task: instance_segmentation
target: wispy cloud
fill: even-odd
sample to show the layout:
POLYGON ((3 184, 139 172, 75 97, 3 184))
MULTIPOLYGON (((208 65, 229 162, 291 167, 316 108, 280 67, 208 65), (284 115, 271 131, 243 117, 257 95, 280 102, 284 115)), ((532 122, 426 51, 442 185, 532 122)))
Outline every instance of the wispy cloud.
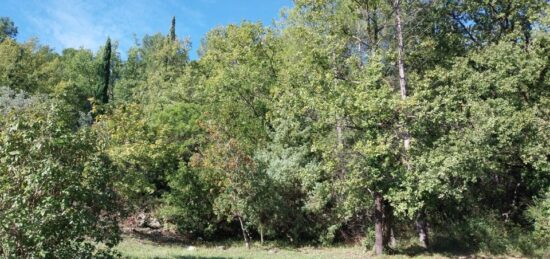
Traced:
POLYGON ((51 0, 49 1, 36 1, 34 10, 40 10, 40 16, 30 10, 27 14, 27 18, 35 27, 48 35, 55 44, 64 48, 74 48, 83 47, 97 50, 105 41, 108 36, 119 41, 122 49, 126 49, 133 44, 133 36, 135 32, 154 33, 162 29, 155 26, 160 22, 168 30, 170 16, 163 17, 172 12, 180 16, 184 22, 178 23, 178 31, 189 33, 187 26, 206 26, 204 13, 183 5, 179 1, 168 2, 160 1, 156 4, 152 1, 134 1, 130 0, 114 1, 86 1, 64 0, 51 0))
POLYGON ((104 42, 107 34, 116 34, 112 31, 108 31, 107 27, 96 19, 92 13, 91 6, 84 2, 80 2, 64 0, 55 0, 57 1, 39 2, 37 8, 42 9, 43 15, 39 16, 34 16, 34 14, 28 14, 28 19, 38 28, 44 32, 61 46, 65 48, 72 47, 74 48, 81 47, 96 49, 104 42))
MULTIPOLYGON (((193 47, 194 51, 198 48, 200 40, 210 28, 231 23, 237 23, 245 19, 256 21, 260 20, 268 24, 276 16, 278 11, 282 6, 291 4, 292 0, 139 0, 0 0, 0 14, 13 17, 20 31, 17 39, 23 41, 36 36, 41 42, 48 45, 58 51, 68 48, 76 48, 83 47, 96 51, 103 44, 108 36, 119 43, 119 50, 123 59, 128 48, 134 44, 134 39, 141 39, 145 34, 168 33, 171 16, 176 16, 177 21, 176 32, 179 38, 189 37, 194 42, 193 47)), ((195 52, 191 51, 191 58, 195 52)))

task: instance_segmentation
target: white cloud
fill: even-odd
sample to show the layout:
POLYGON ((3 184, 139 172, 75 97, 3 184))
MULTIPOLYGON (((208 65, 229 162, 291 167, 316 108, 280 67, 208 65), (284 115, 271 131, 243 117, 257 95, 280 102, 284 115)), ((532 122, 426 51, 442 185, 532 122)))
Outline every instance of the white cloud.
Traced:
POLYGON ((57 0, 46 2, 39 2, 37 7, 42 10, 41 16, 31 16, 27 18, 39 29, 54 41, 60 46, 64 48, 74 48, 83 47, 97 50, 105 41, 108 34, 115 38, 119 33, 97 19, 93 14, 95 11, 90 3, 65 0, 57 0))
POLYGON ((204 14, 177 1, 137 1, 131 0, 101 1, 52 0, 48 1, 35 1, 33 8, 27 12, 27 18, 39 32, 40 38, 50 45, 66 48, 77 48, 82 47, 96 50, 103 45, 108 35, 114 40, 118 40, 123 51, 133 44, 133 33, 139 33, 138 38, 142 35, 168 31, 171 15, 176 15, 178 21, 177 30, 187 35, 190 31, 190 26, 205 26, 205 18, 204 14))

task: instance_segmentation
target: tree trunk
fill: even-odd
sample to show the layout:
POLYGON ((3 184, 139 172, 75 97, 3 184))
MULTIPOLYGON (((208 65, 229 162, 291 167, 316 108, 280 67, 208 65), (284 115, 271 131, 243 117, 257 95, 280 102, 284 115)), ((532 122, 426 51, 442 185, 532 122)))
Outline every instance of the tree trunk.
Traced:
MULTIPOLYGON (((395 0, 394 6, 395 10, 396 22, 396 28, 398 44, 398 63, 399 77, 400 95, 402 100, 407 100, 407 83, 405 74, 404 59, 404 46, 402 22, 401 13, 401 5, 400 0, 395 0)), ((407 129, 402 132, 405 151, 407 153, 410 148, 410 135, 407 129)), ((405 157, 404 161, 408 171, 409 169, 409 163, 405 157)))
POLYGON ((375 195, 374 205, 375 205, 374 213, 375 231, 375 243, 374 250, 376 255, 382 255, 386 249, 388 240, 387 235, 387 226, 385 202, 381 194, 377 192, 375 195))
POLYGON ((398 60, 399 80, 401 99, 407 99, 407 85, 405 76, 404 59, 404 45, 402 29, 401 6, 400 0, 395 0, 394 9, 395 7, 396 24, 396 28, 398 44, 398 60))
POLYGON ((260 238, 261 244, 263 247, 264 242, 263 227, 264 226, 260 225, 260 238))
MULTIPOLYGON (((405 74, 404 59, 404 49, 403 30, 401 10, 401 0, 394 0, 394 8, 396 20, 396 29, 398 44, 398 59, 399 81, 401 99, 406 101, 407 97, 407 83, 405 74)), ((420 244, 423 248, 428 248, 429 244, 428 239, 428 231, 423 210, 418 215, 416 222, 416 228, 418 232, 420 244)), ((410 135, 406 127, 402 132, 405 153, 402 158, 403 163, 408 171, 411 169, 410 164, 408 160, 408 152, 410 148, 410 143, 411 139, 410 135)))
POLYGON ((385 206, 385 220, 387 229, 386 230, 386 237, 388 246, 392 248, 396 246, 396 241, 394 233, 393 222, 393 209, 387 201, 386 200, 384 204, 385 206))
POLYGON ((241 217, 239 215, 238 217, 241 227, 243 236, 246 248, 249 249, 250 249, 250 240, 248 236, 248 234, 245 228, 241 217))
POLYGON ((345 152, 344 154, 345 146, 343 132, 343 124, 342 120, 338 115, 336 118, 336 126, 337 144, 337 148, 339 163, 339 176, 340 178, 344 178, 346 174, 346 169, 345 152))
POLYGON ((415 223, 418 235, 419 235, 419 242, 421 247, 425 249, 428 249, 429 245, 428 231, 427 227, 427 223, 425 219, 425 214, 422 212, 420 212, 417 217, 415 223))
POLYGON ((394 225, 390 226, 390 247, 395 248, 397 245, 397 241, 396 239, 394 230, 393 226, 394 225))

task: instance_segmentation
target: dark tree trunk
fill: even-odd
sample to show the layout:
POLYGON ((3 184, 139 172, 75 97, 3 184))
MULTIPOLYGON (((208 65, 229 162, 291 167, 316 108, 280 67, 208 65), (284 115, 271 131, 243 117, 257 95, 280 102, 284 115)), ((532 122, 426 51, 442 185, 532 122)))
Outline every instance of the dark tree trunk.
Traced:
POLYGON ((376 255, 382 255, 385 251, 388 245, 388 233, 387 218, 386 213, 387 211, 385 202, 383 197, 379 192, 375 193, 374 202, 375 207, 374 210, 375 234, 375 241, 374 250, 376 255))

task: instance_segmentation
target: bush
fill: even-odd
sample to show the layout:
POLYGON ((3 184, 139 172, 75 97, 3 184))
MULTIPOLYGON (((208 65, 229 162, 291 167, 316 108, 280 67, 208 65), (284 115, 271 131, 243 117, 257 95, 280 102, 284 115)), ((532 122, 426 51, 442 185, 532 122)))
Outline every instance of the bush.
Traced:
POLYGON ((477 216, 473 215, 465 219, 454 222, 450 222, 441 226, 434 232, 433 243, 434 251, 442 252, 463 253, 487 252, 494 255, 499 254, 503 254, 518 250, 518 245, 517 241, 521 234, 526 232, 517 226, 507 225, 491 212, 483 216, 477 216))
POLYGON ((527 212, 529 218, 533 220, 534 227, 533 234, 533 239, 536 244, 545 248, 550 248, 550 190, 548 190, 544 196, 536 201, 534 205, 529 208, 527 212))
POLYGON ((503 223, 497 220, 493 217, 478 217, 467 220, 466 225, 464 228, 465 233, 464 237, 470 240, 470 242, 482 251, 488 251, 494 254, 502 254, 506 252, 510 244, 509 235, 506 228, 503 223))
POLYGON ((373 227, 369 227, 366 232, 361 244, 365 249, 367 251, 368 251, 372 250, 375 244, 375 232, 373 227))
POLYGON ((14 112, 8 112, 5 116, 0 118, 0 256, 11 258, 82 258, 111 256, 109 249, 118 243, 120 239, 118 224, 119 207, 116 203, 116 196, 112 187, 114 176, 110 161, 104 153, 102 143, 95 132, 90 127, 77 129, 76 114, 70 113, 62 106, 45 103, 35 108, 26 107, 14 112), (108 249, 99 249, 100 246, 108 249))
POLYGON ((210 195, 208 191, 212 188, 202 179, 199 176, 196 172, 182 164, 177 172, 169 176, 168 178, 171 191, 165 194, 163 198, 164 203, 158 212, 165 222, 175 225, 180 233, 184 234, 189 237, 204 236, 208 237, 212 234, 216 220, 215 216, 212 209, 212 203, 209 199, 210 195))

